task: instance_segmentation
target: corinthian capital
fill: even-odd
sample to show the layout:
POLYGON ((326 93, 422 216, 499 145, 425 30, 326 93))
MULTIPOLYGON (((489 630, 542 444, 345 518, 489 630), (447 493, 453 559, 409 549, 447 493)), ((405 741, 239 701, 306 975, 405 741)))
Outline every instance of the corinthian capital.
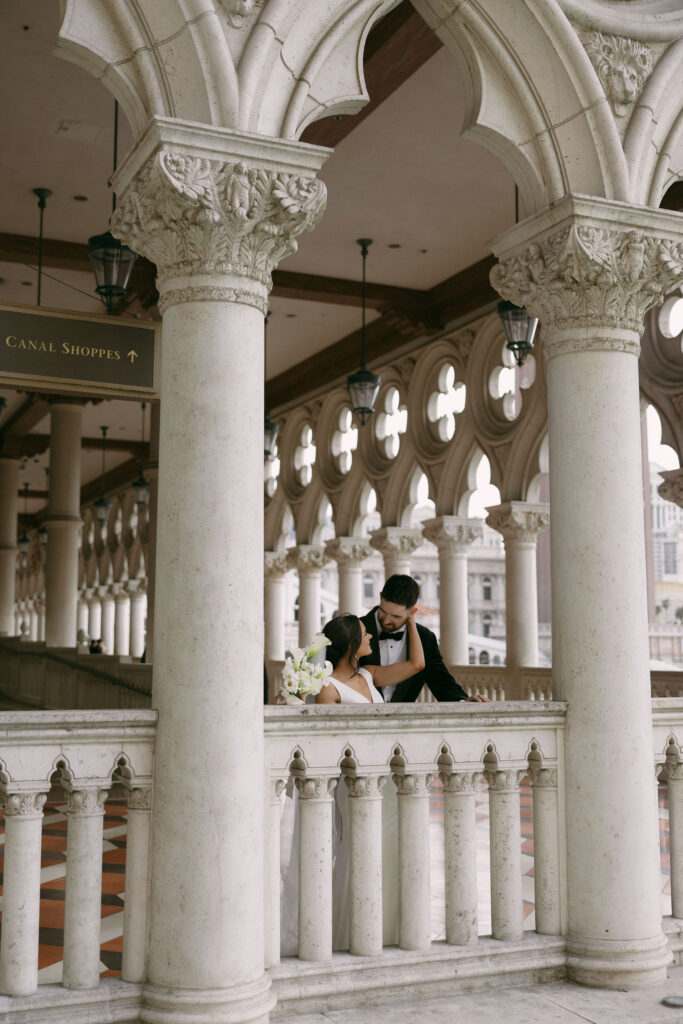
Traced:
MULTIPOLYGON (((593 332, 593 347, 638 351, 638 338, 624 339, 611 331, 642 332, 643 318, 648 309, 663 301, 664 295, 678 283, 683 273, 683 232, 675 217, 663 211, 570 195, 554 208, 527 220, 495 241, 495 249, 502 261, 491 269, 491 282, 500 295, 518 305, 524 305, 551 331, 589 327, 593 332)), ((586 348, 586 343, 576 342, 575 347, 586 348)), ((554 355, 552 344, 547 354, 554 355)))
POLYGON ((658 491, 659 495, 666 500, 670 501, 683 508, 683 467, 679 469, 661 472, 660 475, 664 478, 664 482, 659 486, 658 491))
POLYGON ((347 537, 339 537, 325 543, 325 551, 328 559, 335 561, 340 568, 359 567, 373 553, 369 541, 363 538, 347 537))
POLYGON ((241 301, 264 310, 271 285, 271 272, 280 260, 297 249, 296 236, 315 225, 325 211, 326 186, 313 176, 322 161, 319 155, 311 161, 298 144, 246 136, 223 129, 214 129, 156 117, 146 135, 117 175, 118 207, 112 221, 112 231, 125 243, 157 265, 161 309, 177 301, 200 300, 241 301))
POLYGON ((369 543, 371 547, 386 555, 400 554, 407 555, 411 554, 420 547, 423 539, 421 530, 417 528, 394 527, 390 526, 372 532, 369 543))
POLYGON ((475 518, 467 518, 452 516, 442 516, 423 522, 422 531, 425 538, 436 545, 440 553, 464 553, 473 542, 481 538, 483 533, 482 520, 475 518))
POLYGON ((544 504, 533 504, 522 502, 508 502, 488 509, 487 524, 502 535, 506 542, 512 541, 535 548, 538 533, 548 527, 550 520, 549 506, 544 504))
POLYGON ((313 571, 320 571, 329 560, 323 546, 309 545, 299 545, 299 546, 289 549, 287 553, 287 567, 296 569, 300 572, 313 571))
POLYGON ((14 816, 26 819, 41 818, 43 813, 43 808, 47 798, 47 793, 31 792, 33 793, 8 793, 5 797, 5 817, 14 816))
POLYGON ((276 578, 283 577, 289 568, 287 560, 287 551, 266 551, 264 555, 264 573, 267 578, 276 578))

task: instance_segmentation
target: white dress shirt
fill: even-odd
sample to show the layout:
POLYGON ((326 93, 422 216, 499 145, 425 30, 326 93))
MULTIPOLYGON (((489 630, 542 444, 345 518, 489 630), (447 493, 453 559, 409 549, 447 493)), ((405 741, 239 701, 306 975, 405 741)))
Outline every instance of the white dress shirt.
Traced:
MULTIPOLYGON (((407 660, 406 649, 406 640, 407 626, 403 626, 398 632, 402 630, 404 636, 399 640, 379 640, 380 665, 385 666, 395 664, 407 660)), ((396 685, 380 687, 385 702, 389 702, 393 694, 396 689, 396 685)), ((377 613, 375 613, 375 617, 378 633, 378 637, 382 630, 382 627, 379 621, 377 613)))

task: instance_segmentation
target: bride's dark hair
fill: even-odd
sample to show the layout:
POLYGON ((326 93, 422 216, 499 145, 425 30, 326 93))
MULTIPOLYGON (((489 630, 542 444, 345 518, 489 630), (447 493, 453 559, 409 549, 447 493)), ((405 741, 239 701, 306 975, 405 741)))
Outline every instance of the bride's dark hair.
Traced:
POLYGON ((362 643, 362 634, 360 620, 355 614, 343 614, 337 616, 324 625, 322 632, 331 642, 325 649, 325 656, 335 668, 338 663, 348 652, 352 666, 357 673, 358 667, 358 660, 355 655, 362 643))

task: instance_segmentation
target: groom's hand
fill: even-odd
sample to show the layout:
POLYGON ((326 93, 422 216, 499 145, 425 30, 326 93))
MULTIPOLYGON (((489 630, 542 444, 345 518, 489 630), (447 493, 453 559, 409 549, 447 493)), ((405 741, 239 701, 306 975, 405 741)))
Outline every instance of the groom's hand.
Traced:
POLYGON ((477 694, 467 697, 466 700, 468 702, 491 702, 490 699, 485 696, 477 694))

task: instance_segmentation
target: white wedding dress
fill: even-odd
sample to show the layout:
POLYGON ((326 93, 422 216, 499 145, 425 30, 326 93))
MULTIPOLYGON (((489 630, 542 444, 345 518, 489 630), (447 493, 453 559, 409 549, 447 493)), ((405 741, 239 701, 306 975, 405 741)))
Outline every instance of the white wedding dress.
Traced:
MULTIPOLYGON (((281 952, 283 956, 297 955, 298 946, 299 823, 298 795, 290 779, 283 809, 281 839, 281 952)), ((349 939, 348 882, 350 845, 348 803, 348 789, 341 778, 335 790, 332 845, 333 867, 333 949, 338 950, 348 949, 349 939)), ((389 780, 384 787, 382 801, 382 850, 376 853, 382 860, 383 921, 384 945, 397 944, 398 839, 396 789, 389 780)), ((370 704, 366 696, 344 683, 330 676, 330 684, 337 690, 342 703, 370 704)), ((359 671, 367 684, 373 704, 384 704, 382 696, 373 683, 371 673, 362 667, 359 671)))

